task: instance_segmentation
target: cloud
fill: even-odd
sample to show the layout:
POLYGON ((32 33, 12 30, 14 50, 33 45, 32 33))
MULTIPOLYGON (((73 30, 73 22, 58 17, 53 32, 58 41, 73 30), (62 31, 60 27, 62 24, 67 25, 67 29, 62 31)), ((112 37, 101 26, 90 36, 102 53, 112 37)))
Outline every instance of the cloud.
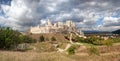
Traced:
POLYGON ((103 22, 103 26, 107 26, 105 27, 110 26, 120 26, 120 17, 116 18, 112 17, 104 17, 103 22))
POLYGON ((29 29, 29 27, 39 25, 45 24, 47 21, 47 19, 51 19, 52 22, 56 22, 61 21, 65 22, 67 20, 71 20, 75 22, 77 26, 83 29, 83 30, 86 29, 91 30, 95 30, 95 27, 98 31, 100 27, 102 27, 101 30, 103 29, 111 26, 116 29, 117 28, 119 28, 115 26, 120 26, 119 24, 120 22, 119 18, 120 16, 120 7, 119 0, 12 0, 10 5, 2 4, 1 5, 1 10, 3 10, 5 16, 7 16, 7 18, 6 18, 1 15, 0 18, 2 18, 0 25, 10 26, 12 28, 24 31, 29 29), (104 18, 104 19, 100 21, 104 22, 100 24, 102 26, 96 25, 100 18, 104 18), (116 18, 112 17, 115 16, 116 18))
POLYGON ((120 17, 104 17, 103 22, 103 24, 99 25, 98 28, 99 30, 106 31, 113 31, 119 29, 120 29, 120 17))
POLYGON ((99 30, 104 31, 112 31, 120 29, 120 26, 108 26, 106 27, 102 25, 99 25, 98 28, 99 30))

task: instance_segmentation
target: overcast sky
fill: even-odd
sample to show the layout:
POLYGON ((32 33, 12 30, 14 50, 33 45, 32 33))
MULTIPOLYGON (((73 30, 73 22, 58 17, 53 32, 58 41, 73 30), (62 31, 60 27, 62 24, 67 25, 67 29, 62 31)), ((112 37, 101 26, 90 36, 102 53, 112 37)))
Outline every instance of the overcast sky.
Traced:
POLYGON ((83 30, 95 30, 108 31, 112 31, 118 29, 120 29, 120 0, 0 0, 0 26, 10 27, 16 30, 24 31, 29 29, 29 27, 38 25, 42 25, 46 23, 47 19, 49 19, 53 22, 63 21, 64 23, 67 20, 71 20, 76 23, 76 26, 83 30))

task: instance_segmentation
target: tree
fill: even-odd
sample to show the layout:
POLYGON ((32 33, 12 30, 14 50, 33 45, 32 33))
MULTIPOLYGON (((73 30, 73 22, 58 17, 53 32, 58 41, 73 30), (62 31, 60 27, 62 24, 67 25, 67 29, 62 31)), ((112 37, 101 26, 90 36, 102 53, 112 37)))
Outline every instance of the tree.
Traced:
POLYGON ((2 28, 0 32, 1 36, 0 34, 0 48, 3 49, 13 49, 16 45, 17 47, 17 45, 19 42, 19 37, 17 37, 21 34, 18 32, 13 30, 8 27, 6 28, 2 28))
POLYGON ((24 35, 20 35, 19 38, 20 38, 20 42, 23 43, 35 43, 36 41, 36 40, 24 35))
POLYGON ((39 41, 41 42, 45 41, 45 39, 43 35, 41 37, 40 35, 39 41))
POLYGON ((25 43, 33 43, 33 41, 36 41, 31 38, 27 36, 23 36, 20 32, 10 29, 12 28, 6 27, 8 28, 0 28, 0 49, 11 50, 17 47, 18 44, 25 43))

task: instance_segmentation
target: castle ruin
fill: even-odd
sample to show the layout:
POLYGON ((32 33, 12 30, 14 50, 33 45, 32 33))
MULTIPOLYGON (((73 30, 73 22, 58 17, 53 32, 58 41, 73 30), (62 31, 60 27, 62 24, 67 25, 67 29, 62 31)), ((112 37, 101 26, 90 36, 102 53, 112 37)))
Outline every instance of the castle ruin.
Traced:
MULTIPOLYGON (((30 29, 30 33, 34 34, 47 33, 56 33, 67 32, 74 31, 78 31, 76 28, 75 24, 71 21, 69 20, 64 23, 62 22, 52 23, 48 18, 48 21, 46 25, 44 26, 39 26, 39 25, 35 27, 31 27, 30 29)), ((84 34, 83 33, 80 29, 79 33, 80 31, 80 34, 84 34)))

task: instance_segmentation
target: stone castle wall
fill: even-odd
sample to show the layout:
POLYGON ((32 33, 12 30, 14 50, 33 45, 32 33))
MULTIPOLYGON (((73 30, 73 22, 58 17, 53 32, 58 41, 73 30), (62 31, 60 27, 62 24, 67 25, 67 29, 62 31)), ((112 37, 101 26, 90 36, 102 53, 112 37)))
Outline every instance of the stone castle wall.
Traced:
POLYGON ((45 33, 55 33, 60 32, 66 30, 70 30, 71 28, 71 31, 76 29, 75 24, 71 21, 66 21, 66 23, 60 22, 56 23, 52 23, 49 19, 47 23, 45 26, 41 27, 42 26, 31 27, 30 29, 30 33, 36 34, 45 33))

